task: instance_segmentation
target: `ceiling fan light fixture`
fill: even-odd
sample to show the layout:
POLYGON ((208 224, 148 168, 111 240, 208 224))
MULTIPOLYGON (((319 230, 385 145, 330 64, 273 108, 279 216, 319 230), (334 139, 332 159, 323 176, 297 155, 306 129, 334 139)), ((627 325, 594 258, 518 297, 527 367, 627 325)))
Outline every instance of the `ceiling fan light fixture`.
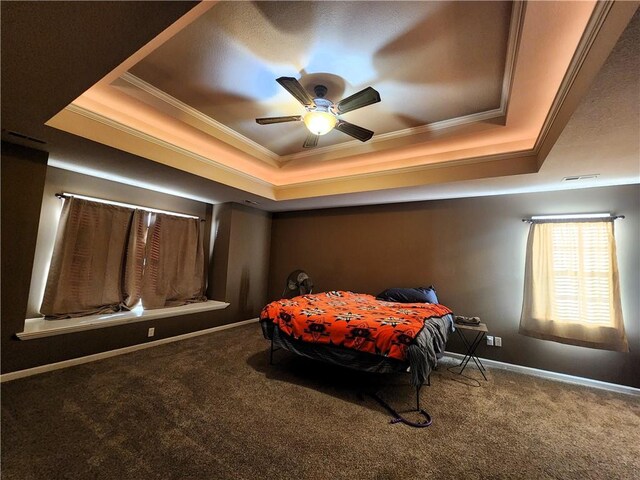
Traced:
POLYGON ((288 122, 303 121, 309 132, 303 144, 303 148, 313 148, 317 146, 319 137, 326 134, 335 129, 352 137, 362 142, 370 140, 375 133, 371 130, 355 125, 338 118, 340 114, 361 108, 381 101, 380 95, 373 87, 368 87, 342 100, 335 104, 325 97, 328 90, 325 85, 316 85, 313 90, 317 98, 313 98, 305 88, 298 80, 292 77, 280 77, 275 80, 296 99, 307 110, 305 116, 295 115, 260 118, 256 118, 256 122, 261 125, 267 125, 288 122))
POLYGON ((310 132, 316 135, 324 135, 331 131, 337 125, 337 117, 332 113, 325 111, 309 111, 304 117, 304 123, 310 132))

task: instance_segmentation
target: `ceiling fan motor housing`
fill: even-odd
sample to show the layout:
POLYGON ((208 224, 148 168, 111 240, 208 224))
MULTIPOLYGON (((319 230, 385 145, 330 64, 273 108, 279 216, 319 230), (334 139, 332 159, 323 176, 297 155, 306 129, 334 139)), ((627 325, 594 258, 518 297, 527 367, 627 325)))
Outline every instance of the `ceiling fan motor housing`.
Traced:
POLYGON ((322 85, 316 85, 314 88, 314 92, 316 97, 320 98, 324 98, 328 90, 326 86, 322 85))

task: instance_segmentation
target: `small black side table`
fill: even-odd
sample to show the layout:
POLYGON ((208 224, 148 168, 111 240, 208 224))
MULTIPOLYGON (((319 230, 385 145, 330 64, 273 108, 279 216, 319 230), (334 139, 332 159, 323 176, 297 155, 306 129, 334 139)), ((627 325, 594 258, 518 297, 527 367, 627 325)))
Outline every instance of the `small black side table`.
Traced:
POLYGON ((477 348, 480 344, 488 331, 486 324, 480 323, 477 325, 468 325, 455 323, 455 328, 459 336, 462 340, 467 350, 466 354, 462 361, 458 366, 462 367, 459 374, 462 374, 468 363, 472 359, 480 371, 486 382, 487 378, 485 375, 485 368, 475 352, 477 348), (462 332, 464 331, 468 331, 472 332, 471 335, 476 331, 476 336, 471 343, 462 332))

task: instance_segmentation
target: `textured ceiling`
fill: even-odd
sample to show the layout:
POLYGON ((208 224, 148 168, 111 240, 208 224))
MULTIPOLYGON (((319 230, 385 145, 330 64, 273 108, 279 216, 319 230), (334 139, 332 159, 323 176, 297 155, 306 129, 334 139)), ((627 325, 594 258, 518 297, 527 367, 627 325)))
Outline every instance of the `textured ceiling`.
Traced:
MULTIPOLYGON (((283 104, 298 105, 272 80, 281 73, 270 49, 284 38, 292 38, 308 52, 313 50, 304 42, 325 30, 313 19, 327 19, 326 30, 356 23, 352 17, 324 17, 327 2, 295 3, 280 12, 278 5, 241 3, 200 3, 143 47, 110 72, 90 71, 97 62, 86 62, 77 67, 101 80, 46 123, 94 142, 59 133, 45 136, 54 166, 213 202, 252 200, 268 211, 558 189, 638 182, 638 14, 597 79, 593 92, 584 100, 556 146, 552 148, 638 5, 625 2, 528 2, 519 15, 520 2, 508 5, 510 12, 509 36, 504 71, 514 64, 506 102, 502 83, 503 117, 475 118, 473 122, 413 132, 411 144, 398 142, 399 138, 373 139, 362 146, 336 145, 334 150, 274 159, 246 146, 230 128, 207 130, 187 96, 179 98, 180 81, 174 81, 176 90, 169 93, 171 78, 155 71, 157 80, 136 69, 201 21, 226 8, 242 8, 244 15, 219 17, 220 24, 203 29, 203 43, 212 30, 227 40, 230 57, 226 64, 242 63, 253 37, 254 17, 269 20, 261 26, 271 40, 251 47, 262 55, 260 62, 275 71, 266 80, 283 98, 283 104), (601 173, 599 180, 569 184, 561 182, 562 176, 601 173), (299 23, 290 18, 302 19, 301 9, 317 12, 299 23), (145 158, 138 158, 110 149, 104 144, 145 158), (514 44, 513 31, 519 32, 514 44)), ((389 54, 386 75, 409 73, 403 86, 410 89, 414 72, 440 73, 440 65, 425 64, 429 47, 412 40, 428 30, 410 28, 408 37, 399 32, 393 10, 386 9, 392 26, 382 40, 359 38, 358 43, 374 42, 377 52, 395 44, 414 53, 401 63, 389 54)), ((76 31, 80 39, 96 30, 95 19, 79 25, 73 18, 39 26, 55 51, 64 50, 66 38, 55 37, 55 31, 63 27, 71 44, 76 31)), ((450 28, 440 30, 442 38, 459 38, 451 8, 475 8, 475 4, 426 2, 422 6, 437 18, 440 7, 452 14, 450 28)), ((386 4, 362 1, 360 23, 384 25, 387 19, 367 13, 386 4)), ((326 83, 347 95, 367 84, 335 77, 326 83)), ((435 99, 447 104, 465 96, 465 83, 452 81, 453 87, 435 99)), ((294 58, 281 67, 293 69, 312 82, 311 69, 298 66, 304 59, 294 58)), ((51 84, 48 93, 27 102, 34 108, 52 98, 63 104, 51 84)), ((33 61, 48 65, 47 45, 42 45, 33 61)), ((50 78, 75 78, 73 64, 66 62, 63 73, 50 78)), ((201 70, 202 78, 225 77, 213 67, 201 70)), ((381 103, 363 109, 364 122, 377 120, 372 113, 381 103)), ((427 104, 409 103, 424 116, 433 113, 427 104)), ((334 62, 353 58, 344 44, 334 62)), ((444 65, 452 59, 441 52, 429 52, 444 65)), ((245 92, 244 85, 225 85, 222 91, 245 92)), ((119 29, 118 45, 128 44, 130 38, 119 29)), ((15 121, 15 114, 2 116, 3 125, 15 121)), ((281 47, 289 57, 293 44, 285 42, 281 47)), ((28 57, 17 47, 13 60, 28 57)), ((34 18, 42 7, 35 2, 27 9, 36 11, 34 18)), ((413 25, 430 25, 416 15, 413 25)), ((103 45, 96 40, 90 47, 97 52, 103 45)), ((24 28, 24 38, 29 38, 33 29, 24 28)), ((5 94, 7 83, 3 82, 3 115, 5 94)), ((149 5, 149 15, 158 6, 149 5)), ((104 49, 114 39, 104 40, 104 49)), ((197 108, 207 109, 206 101, 197 108)))
MULTIPOLYGON (((329 89, 327 97, 335 102, 371 85, 381 93, 382 102, 344 115, 344 119, 372 130, 378 135, 412 128, 500 108, 512 6, 509 2, 220 2, 130 69, 129 73, 279 155, 301 152, 306 130, 302 124, 291 123, 260 126, 255 123, 255 117, 303 114, 303 107, 274 81, 279 76, 295 76, 311 92, 315 84, 325 84, 329 89)), ((335 130, 320 139, 320 145, 325 146, 352 141, 351 137, 335 130)))
MULTIPOLYGON (((531 174, 441 184, 374 192, 357 193, 279 202, 267 202, 266 207, 273 210, 282 211, 439 199, 587 188, 640 183, 640 9, 634 16, 550 152, 539 172, 531 174), (563 177, 597 174, 596 178, 569 182, 563 181, 563 177)), ((566 212, 566 206, 558 205, 558 212, 566 212)))

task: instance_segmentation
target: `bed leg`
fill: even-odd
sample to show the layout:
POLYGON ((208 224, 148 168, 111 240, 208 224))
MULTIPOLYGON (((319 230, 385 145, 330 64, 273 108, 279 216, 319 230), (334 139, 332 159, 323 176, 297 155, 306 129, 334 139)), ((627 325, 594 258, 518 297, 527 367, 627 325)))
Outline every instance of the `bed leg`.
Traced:
POLYGON ((270 365, 273 365, 273 354, 274 350, 273 345, 273 333, 271 338, 270 353, 270 365))
POLYGON ((420 391, 422 387, 422 384, 416 387, 416 411, 420 411, 420 391))

